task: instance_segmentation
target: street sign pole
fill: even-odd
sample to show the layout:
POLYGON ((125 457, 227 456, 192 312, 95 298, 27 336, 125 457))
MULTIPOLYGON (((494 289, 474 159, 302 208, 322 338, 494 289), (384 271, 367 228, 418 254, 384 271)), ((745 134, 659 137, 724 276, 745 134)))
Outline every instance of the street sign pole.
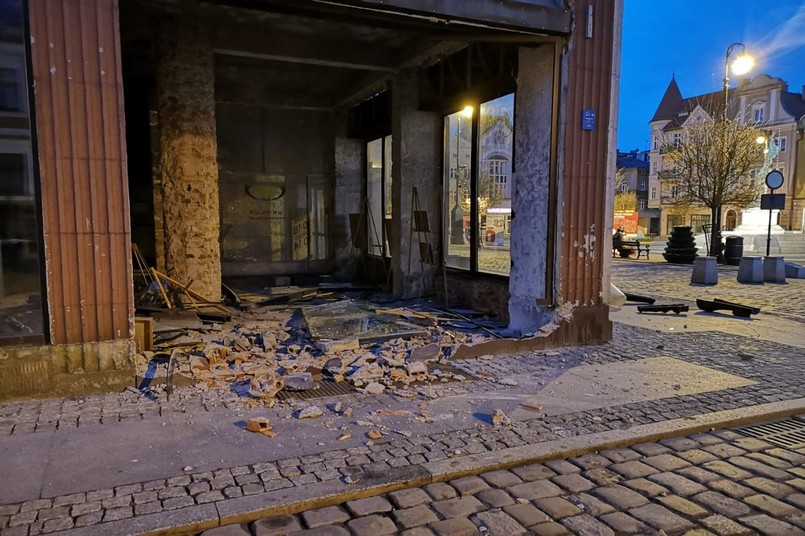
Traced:
MULTIPOLYGON (((766 257, 770 257, 770 248, 771 234, 772 216, 773 212, 770 207, 769 212, 768 228, 767 230, 766 257)), ((774 189, 771 189, 771 194, 774 195, 774 189)))
POLYGON ((784 179, 783 174, 777 170, 773 170, 766 175, 765 182, 766 186, 771 190, 771 195, 761 195, 761 206, 765 202, 769 211, 769 219, 767 233, 766 255, 767 259, 770 255, 771 230, 773 209, 778 208, 784 208, 785 200, 785 194, 775 195, 774 191, 782 186, 784 179), (782 204, 779 203, 779 197, 782 197, 782 204))

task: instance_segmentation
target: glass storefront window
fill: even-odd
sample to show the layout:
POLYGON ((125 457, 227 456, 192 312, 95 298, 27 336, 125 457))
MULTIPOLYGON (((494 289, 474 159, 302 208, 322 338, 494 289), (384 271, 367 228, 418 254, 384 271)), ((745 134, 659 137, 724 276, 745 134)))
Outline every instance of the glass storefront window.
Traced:
POLYGON ((510 271, 510 238, 512 169, 514 104, 513 93, 484 103, 479 108, 479 122, 477 207, 480 230, 480 246, 478 250, 478 271, 507 275, 510 271))
POLYGON ((29 111, 25 30, 23 22, 23 0, 4 0, 0 5, 0 345, 43 339, 44 328, 40 280, 39 229, 36 199, 34 158, 29 111))
POLYGON ((473 108, 468 106, 462 110, 445 117, 444 178, 444 204, 446 265, 453 268, 470 269, 471 257, 471 230, 470 218, 472 207, 470 191, 473 161, 471 153, 472 148, 473 125, 472 120, 473 108))
POLYGON ((390 256, 388 237, 392 214, 392 184, 391 135, 368 142, 367 145, 367 185, 368 213, 366 217, 369 244, 367 250, 368 254, 376 256, 390 256))
POLYGON ((473 108, 469 106, 445 118, 444 206, 446 262, 448 267, 470 270, 474 267, 480 272, 508 275, 510 271, 510 255, 514 93, 482 103, 477 110, 478 117, 473 119, 473 108))

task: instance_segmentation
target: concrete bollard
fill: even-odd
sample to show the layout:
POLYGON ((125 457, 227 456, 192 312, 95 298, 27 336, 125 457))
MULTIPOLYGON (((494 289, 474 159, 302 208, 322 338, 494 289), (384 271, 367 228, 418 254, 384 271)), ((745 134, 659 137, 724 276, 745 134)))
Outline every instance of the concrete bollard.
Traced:
POLYGON ((763 274, 765 282, 782 283, 786 281, 785 265, 783 257, 776 256, 778 257, 765 257, 763 261, 763 274))
POLYGON ((762 260, 761 257, 753 256, 746 256, 741 258, 737 278, 738 283, 749 283, 762 284, 764 279, 762 260))
POLYGON ((800 279, 805 279, 805 267, 795 263, 791 262, 785 262, 785 274, 787 278, 800 279))
POLYGON ((700 257, 695 257, 691 281, 691 283, 709 285, 716 285, 718 282, 717 258, 712 256, 700 257))

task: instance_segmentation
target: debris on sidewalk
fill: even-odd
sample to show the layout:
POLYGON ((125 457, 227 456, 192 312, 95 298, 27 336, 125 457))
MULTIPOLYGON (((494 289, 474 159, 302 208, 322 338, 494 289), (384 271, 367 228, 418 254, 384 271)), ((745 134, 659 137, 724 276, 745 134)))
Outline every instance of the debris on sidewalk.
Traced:
POLYGON ((671 304, 664 304, 650 305, 638 306, 637 309, 639 313, 656 312, 666 313, 671 312, 678 314, 689 311, 689 306, 681 303, 673 303, 671 304))
POLYGON ((711 301, 700 299, 696 300, 697 307, 702 310, 708 312, 715 312, 724 310, 729 311, 735 316, 746 318, 748 318, 752 315, 756 315, 760 313, 760 308, 757 308, 716 298, 711 301))
POLYGON ((641 303, 654 304, 656 300, 654 298, 642 295, 635 294, 626 292, 625 295, 627 302, 637 302, 641 303))
POLYGON ((268 418, 262 417, 248 419, 246 427, 248 431, 261 434, 273 438, 277 438, 278 434, 272 431, 272 427, 268 418))
MULTIPOLYGON (((405 398, 417 396, 413 386, 473 379, 446 364, 460 346, 470 346, 488 341, 487 329, 449 330, 442 326, 453 317, 451 312, 435 313, 423 306, 380 308, 370 302, 329 296, 325 299, 301 292, 288 305, 256 307, 250 299, 262 300, 247 293, 236 293, 230 288, 229 292, 237 297, 242 311, 232 311, 232 320, 228 322, 205 321, 191 311, 171 310, 154 311, 155 350, 136 355, 138 381, 157 395, 162 386, 194 384, 197 390, 236 394, 244 407, 273 407, 277 401, 296 396, 290 393, 313 393, 325 385, 346 382, 359 392, 374 395, 386 393, 405 398)), ((488 321, 475 316, 473 325, 488 321)), ((165 292, 174 292, 169 285, 165 292)))
POLYGON ((498 409, 493 413, 491 418, 493 426, 508 426, 512 424, 511 420, 502 410, 498 409))

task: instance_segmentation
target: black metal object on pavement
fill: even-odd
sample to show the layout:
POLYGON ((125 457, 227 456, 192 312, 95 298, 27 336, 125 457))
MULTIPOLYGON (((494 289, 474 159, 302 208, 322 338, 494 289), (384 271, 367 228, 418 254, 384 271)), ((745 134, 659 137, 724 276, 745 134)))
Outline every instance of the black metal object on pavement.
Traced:
POLYGON ((673 312, 677 314, 689 311, 689 306, 679 303, 672 304, 662 304, 652 305, 638 306, 637 310, 641 313, 652 312, 659 312, 664 313, 673 312))

